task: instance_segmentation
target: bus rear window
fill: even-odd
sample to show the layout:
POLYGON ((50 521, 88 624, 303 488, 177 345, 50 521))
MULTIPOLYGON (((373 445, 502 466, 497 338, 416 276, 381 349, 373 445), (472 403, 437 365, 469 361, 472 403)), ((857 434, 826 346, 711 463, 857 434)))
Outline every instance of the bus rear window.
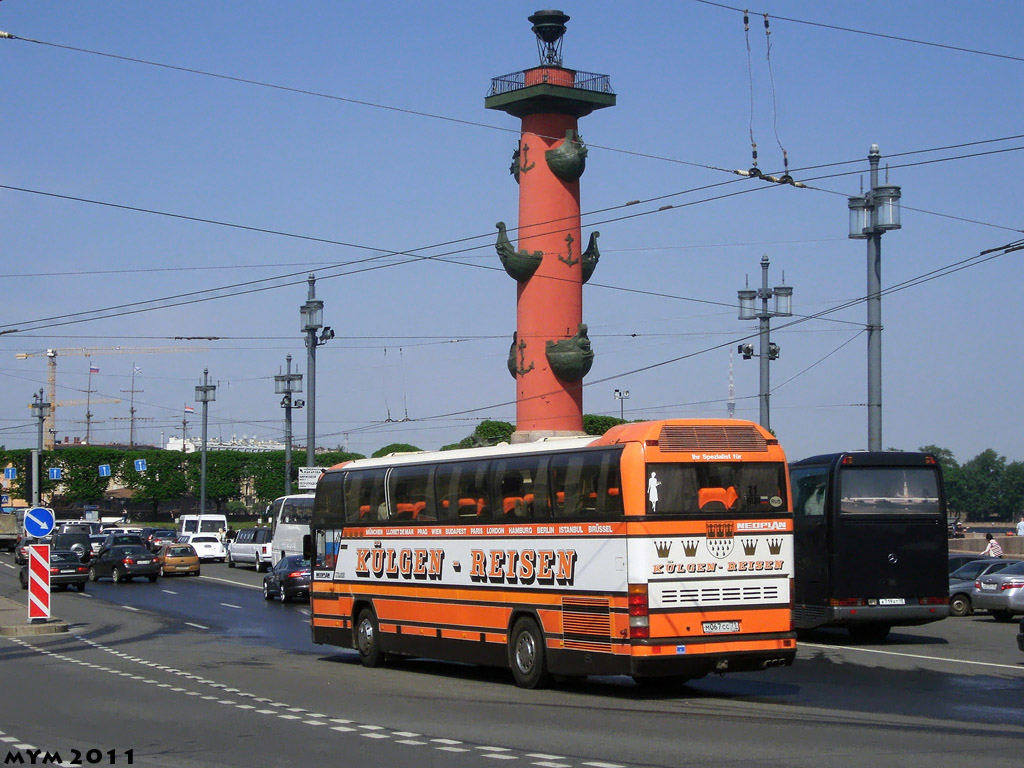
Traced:
POLYGON ((916 514, 939 515, 940 511, 937 470, 931 467, 843 467, 840 472, 839 481, 840 510, 842 514, 916 514))
POLYGON ((765 514, 780 513, 787 510, 785 465, 781 463, 709 463, 691 464, 660 463, 647 465, 647 513, 657 515, 728 513, 750 513, 765 514))

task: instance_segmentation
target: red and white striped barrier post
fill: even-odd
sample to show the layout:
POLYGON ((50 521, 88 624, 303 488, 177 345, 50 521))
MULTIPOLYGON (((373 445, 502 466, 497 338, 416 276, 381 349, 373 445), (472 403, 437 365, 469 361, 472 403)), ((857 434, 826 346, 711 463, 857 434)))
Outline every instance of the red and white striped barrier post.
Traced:
POLYGON ((27 547, 28 557, 28 618, 30 623, 45 621, 50 618, 50 545, 32 545, 27 547))

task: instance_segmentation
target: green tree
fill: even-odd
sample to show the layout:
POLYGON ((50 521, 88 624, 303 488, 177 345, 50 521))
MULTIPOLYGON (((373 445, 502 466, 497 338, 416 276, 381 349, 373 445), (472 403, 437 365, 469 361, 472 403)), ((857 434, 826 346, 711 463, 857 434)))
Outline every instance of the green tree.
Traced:
POLYGON ((457 443, 442 446, 441 450, 463 449, 498 444, 502 442, 511 442, 511 438, 515 428, 511 423, 494 420, 482 420, 471 434, 457 443))
POLYGON ((398 443, 392 443, 381 448, 372 454, 373 458, 383 457, 391 453, 416 452, 423 450, 410 444, 398 443))
POLYGON ((111 477, 101 476, 99 469, 101 465, 110 465, 113 478, 123 479, 123 451, 113 448, 88 446, 61 448, 49 454, 52 458, 51 466, 61 466, 62 476, 60 483, 60 497, 64 504, 98 504, 102 502, 111 482, 111 477))
POLYGON ((618 425, 627 423, 625 420, 611 416, 591 415, 585 414, 583 417, 583 424, 584 430, 587 435, 602 436, 611 428, 618 425))
POLYGON ((997 520, 1003 517, 1002 485, 1006 469, 1006 459, 992 449, 987 449, 963 465, 963 475, 965 504, 972 520, 997 520))
POLYGON ((920 448, 921 452, 932 454, 938 461, 942 472, 948 512, 952 514, 959 514, 966 520, 969 509, 967 497, 963 479, 964 473, 951 450, 933 445, 927 445, 920 448))
POLYGON ((173 502, 187 495, 189 491, 188 480, 185 469, 184 454, 176 451, 156 450, 133 450, 125 453, 121 460, 118 474, 126 487, 133 489, 133 502, 148 502, 151 506, 152 521, 158 520, 159 502, 173 502), (146 461, 146 470, 141 472, 135 469, 135 462, 138 458, 146 461))
MULTIPOLYGON (((207 451, 207 470, 206 493, 207 501, 213 501, 216 511, 220 511, 223 504, 230 499, 238 498, 241 494, 241 483, 249 454, 238 451, 207 451)), ((186 471, 189 482, 194 494, 199 497, 201 487, 201 453, 195 452, 186 455, 186 471)))

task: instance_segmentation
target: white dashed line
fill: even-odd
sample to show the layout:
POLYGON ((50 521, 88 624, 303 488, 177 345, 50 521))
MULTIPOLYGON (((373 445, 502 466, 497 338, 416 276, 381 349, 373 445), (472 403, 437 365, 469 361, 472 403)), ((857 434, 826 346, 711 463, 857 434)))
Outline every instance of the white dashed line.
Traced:
POLYGON ((165 589, 161 591, 167 594, 175 595, 179 594, 178 593, 174 591, 165 589))
POLYGON ((220 603, 221 606, 234 609, 240 609, 243 607, 238 605, 226 603, 220 603))
MULTIPOLYGON (((197 623, 189 622, 185 622, 186 625, 199 629, 208 631, 209 627, 197 623)), ((159 667, 162 669, 168 669, 165 667, 159 667)))

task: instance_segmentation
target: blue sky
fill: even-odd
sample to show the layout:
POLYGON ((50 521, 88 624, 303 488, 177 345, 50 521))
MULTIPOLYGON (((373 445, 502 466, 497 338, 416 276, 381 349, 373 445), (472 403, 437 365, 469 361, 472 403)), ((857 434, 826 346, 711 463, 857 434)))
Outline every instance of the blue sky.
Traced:
MULTIPOLYGON (((463 438, 482 417, 514 421, 514 384, 504 364, 515 321, 515 289, 494 256, 494 222, 515 222, 518 190, 507 171, 519 121, 482 107, 490 78, 534 66, 538 58, 527 20, 536 3, 145 2, 135 3, 3 0, 0 29, 28 40, 0 40, 3 115, 0 124, 0 216, 4 257, 0 351, 0 444, 34 446, 36 433, 27 406, 46 381, 45 357, 15 358, 18 352, 94 347, 141 348, 126 354, 58 357, 58 400, 85 399, 91 361, 93 397, 123 400, 94 406, 93 442, 127 442, 132 365, 142 369, 135 379, 138 441, 156 443, 175 434, 205 367, 219 387, 210 411, 210 435, 281 438, 284 418, 272 381, 289 355, 305 370, 299 314, 311 268, 336 338, 318 350, 318 444, 368 453, 392 441, 432 448, 463 438), (208 290, 222 298, 141 312, 137 303, 208 290), (238 78, 230 80, 127 61, 137 59, 238 78), (200 348, 192 352, 144 353, 159 346, 200 348), (444 257, 447 261, 389 257, 388 252, 444 257), (120 306, 114 318, 80 314, 120 306)), ((609 75, 619 103, 580 122, 590 153, 582 183, 583 233, 600 230, 602 261, 583 298, 596 358, 584 395, 585 412, 619 415, 613 389, 628 389, 627 419, 726 415, 731 350, 757 328, 736 318, 736 290, 760 282, 760 257, 768 254, 770 285, 791 284, 796 315, 811 316, 865 295, 866 244, 848 238, 847 197, 859 191, 873 142, 903 193, 902 229, 882 237, 882 287, 894 287, 1020 238, 1024 112, 1020 98, 1022 8, 1013 2, 765 2, 752 9, 749 66, 741 12, 693 1, 566 4, 565 66, 609 75), (752 129, 764 171, 780 171, 784 146, 794 175, 813 189, 774 186, 728 174, 749 166, 752 129), (767 59, 762 12, 770 14, 771 54, 767 59)), ((883 444, 906 450, 937 443, 965 461, 987 448, 1024 460, 1020 398, 1021 254, 1017 251, 890 294, 883 299, 883 444)), ((817 452, 867 447, 865 306, 857 303, 826 318, 773 327, 782 354, 772 365, 772 427, 793 459, 817 452)), ((757 420, 758 364, 733 355, 737 416, 757 420)), ((84 436, 84 406, 58 410, 58 437, 84 436)), ((305 415, 295 415, 296 441, 304 441, 305 415)))

